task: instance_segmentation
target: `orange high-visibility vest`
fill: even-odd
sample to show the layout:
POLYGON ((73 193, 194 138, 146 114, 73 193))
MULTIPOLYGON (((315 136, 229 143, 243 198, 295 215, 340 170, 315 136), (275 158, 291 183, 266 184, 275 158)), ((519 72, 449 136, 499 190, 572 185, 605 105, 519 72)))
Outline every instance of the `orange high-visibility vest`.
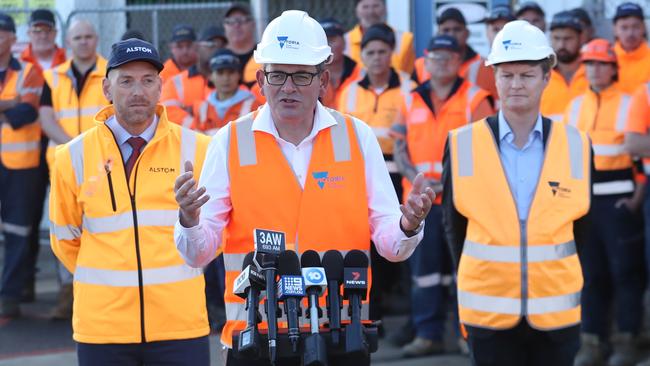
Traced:
MULTIPOLYGON (((233 331, 244 329, 246 322, 246 312, 243 300, 233 294, 233 282, 239 273, 245 255, 254 249, 253 233, 255 228, 286 232, 287 249, 294 249, 299 255, 306 250, 316 250, 321 256, 328 250, 335 249, 344 253, 353 249, 369 252, 370 234, 364 160, 357 140, 353 120, 329 109, 338 124, 321 131, 315 137, 308 176, 303 189, 273 136, 264 132, 251 130, 255 112, 229 124, 230 132, 228 160, 232 208, 230 219, 224 232, 224 245, 223 250, 226 273, 226 286, 225 297, 227 322, 222 331, 221 342, 231 347, 233 331)), ((349 319, 347 313, 348 305, 344 304, 342 319, 349 319)), ((362 315, 367 319, 367 302, 362 309, 362 315)), ((259 327, 268 327, 265 320, 259 327)))
POLYGON ((617 56, 618 68, 618 83, 620 90, 626 93, 631 94, 635 91, 637 87, 650 80, 650 46, 644 41, 638 48, 630 52, 625 52, 618 41, 613 48, 617 56))
MULTIPOLYGON (((31 43, 24 49, 20 56, 20 60, 32 63, 40 72, 44 72, 43 71, 33 51, 31 43)), ((67 58, 66 55, 66 50, 55 45, 55 51, 52 60, 51 65, 51 69, 65 62, 67 58)))
POLYGON ((569 103, 572 99, 585 92, 588 88, 588 81, 586 77, 584 65, 579 66, 568 85, 560 73, 554 69, 550 71, 550 80, 542 95, 540 107, 540 113, 545 116, 554 121, 560 121, 564 118, 564 113, 569 103))
POLYGON ((172 77, 181 73, 184 70, 181 70, 171 57, 164 63, 164 67, 163 69, 160 73, 159 75, 163 83, 164 83, 172 77))
POLYGON ((450 132, 449 145, 454 207, 468 220, 466 236, 458 271, 458 301, 460 321, 467 325, 492 329, 506 329, 516 326, 523 316, 533 328, 544 330, 560 329, 580 323, 580 296, 583 280, 573 235, 573 222, 587 213, 590 205, 590 145, 587 135, 561 122, 552 122, 545 150, 545 159, 527 221, 520 220, 501 162, 495 137, 485 119, 450 132))
POLYGON ((194 118, 191 114, 194 102, 198 100, 205 100, 210 93, 214 90, 209 84, 207 79, 201 75, 195 65, 170 78, 163 86, 160 100, 162 104, 166 106, 169 120, 185 127, 190 128, 194 118))
MULTIPOLYGON (((41 128, 38 119, 15 130, 9 123, 2 124, 0 135, 0 160, 7 169, 23 169, 34 168, 39 165, 40 155, 41 128)), ((20 102, 28 103, 38 110, 43 84, 43 78, 41 70, 33 64, 26 62, 21 62, 12 58, 6 72, 4 81, 0 87, 0 100, 8 100, 19 97, 20 102)))
MULTIPOLYGON (((393 29, 395 33, 395 41, 396 41, 391 60, 391 66, 396 70, 400 70, 410 75, 413 71, 415 59, 414 42, 414 35, 410 32, 397 30, 393 29)), ((361 42, 363 35, 360 25, 357 25, 344 35, 345 43, 345 54, 361 65, 361 42)))
POLYGON ((354 63, 354 66, 351 71, 349 75, 339 82, 341 83, 336 87, 331 83, 332 79, 330 76, 330 82, 327 87, 325 93, 321 98, 321 103, 328 108, 337 109, 339 102, 340 95, 342 91, 348 85, 357 81, 362 78, 365 74, 365 70, 361 67, 359 63, 354 62, 353 60, 349 59, 351 63, 354 63))
MULTIPOLYGON (((648 135, 648 127, 650 124, 650 81, 638 87, 637 89, 631 97, 628 118, 626 124, 626 131, 643 135, 648 135)), ((644 156, 643 161, 643 169, 646 175, 650 175, 650 158, 644 156)))
MULTIPOLYGON (((434 115, 421 96, 417 91, 412 92, 412 104, 406 115, 406 139, 410 160, 418 172, 422 172, 426 177, 441 181, 441 177, 443 168, 442 163, 445 141, 450 130, 463 126, 468 123, 472 122, 472 114, 481 102, 489 96, 488 92, 465 80, 454 94, 448 99, 440 110, 434 115)), ((404 199, 408 196, 412 186, 407 179, 403 177, 404 199)), ((442 195, 438 195, 435 202, 440 204, 442 195)))
MULTIPOLYGON (((478 53, 475 56, 463 62, 458 72, 459 76, 469 81, 473 84, 489 92, 493 98, 498 99, 498 95, 495 84, 494 73, 491 67, 484 65, 485 61, 478 53)), ((420 84, 430 79, 431 75, 426 69, 425 64, 425 57, 423 56, 415 59, 415 70, 418 83, 420 84)))
POLYGON ((214 135, 221 128, 231 121, 233 121, 257 109, 261 104, 253 94, 250 97, 232 106, 226 111, 222 117, 219 117, 215 108, 207 99, 199 102, 195 102, 194 107, 194 121, 192 127, 193 130, 202 132, 208 135, 214 135))

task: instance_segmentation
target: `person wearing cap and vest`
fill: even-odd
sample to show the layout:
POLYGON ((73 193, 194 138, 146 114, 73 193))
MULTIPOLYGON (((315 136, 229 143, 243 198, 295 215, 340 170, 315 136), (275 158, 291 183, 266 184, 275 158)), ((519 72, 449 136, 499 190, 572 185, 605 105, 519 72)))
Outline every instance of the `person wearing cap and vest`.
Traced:
POLYGON ((344 37, 345 31, 342 24, 336 18, 326 18, 319 21, 324 30, 328 39, 328 43, 332 51, 332 61, 324 67, 330 72, 330 83, 325 93, 321 98, 321 103, 328 108, 336 108, 338 105, 339 94, 347 85, 356 81, 361 77, 363 72, 361 65, 348 56, 344 54, 345 46, 346 46, 344 37))
POLYGON ((650 47, 647 42, 647 34, 643 9, 637 3, 626 2, 621 4, 616 8, 616 12, 613 19, 613 29, 616 42, 614 49, 617 56, 619 68, 619 79, 618 83, 622 91, 630 94, 634 92, 638 86, 650 80, 650 47))
POLYGON ((545 13, 539 4, 533 1, 527 1, 520 4, 519 5, 515 14, 516 18, 520 20, 524 20, 537 27, 543 32, 546 32, 546 26, 545 13))
MULTIPOLYGON (((447 7, 440 15, 437 19, 437 34, 442 35, 448 35, 454 37, 461 48, 462 64, 459 70, 459 75, 473 84, 487 91, 496 99, 497 95, 495 87, 493 71, 484 65, 484 59, 467 44, 469 32, 465 18, 461 11, 453 7, 447 7)), ((417 59, 415 63, 416 74, 418 83, 423 83, 431 77, 425 66, 426 55, 417 59)))
POLYGON ((573 16, 577 17, 582 26, 581 39, 581 44, 585 44, 595 38, 595 29, 591 17, 586 9, 578 7, 570 10, 573 16))
POLYGON ((500 4, 492 7, 489 12, 484 19, 486 26, 486 36, 488 40, 488 45, 492 45, 494 38, 498 32, 502 29, 505 24, 511 21, 516 19, 514 15, 510 6, 506 4, 500 4))
POLYGON ((249 87, 253 86, 256 82, 256 72, 261 66, 254 61, 253 54, 256 43, 255 33, 256 29, 256 23, 249 6, 245 4, 235 3, 226 11, 223 22, 228 45, 228 48, 240 58, 241 65, 244 65, 242 69, 242 82, 249 87))
POLYGON ((209 141, 208 137, 177 125, 167 119, 165 108, 159 102, 161 83, 158 73, 164 68, 157 51, 150 43, 135 38, 114 43, 108 62, 103 87, 104 96, 113 103, 95 114, 95 126, 56 150, 50 199, 51 243, 54 253, 74 276, 73 338, 77 343, 77 358, 81 366, 164 364, 169 365, 209 365, 208 325, 204 289, 203 270, 186 265, 173 245, 173 228, 178 212, 172 189, 174 180, 185 160, 202 167, 209 141))
MULTIPOLYGON (((66 143, 78 135, 94 126, 93 116, 102 108, 109 103, 104 96, 101 84, 105 74, 106 60, 96 53, 98 39, 95 28, 89 21, 79 20, 71 24, 66 35, 66 42, 72 53, 72 58, 61 65, 45 71, 44 76, 45 81, 41 95, 39 113, 42 129, 49 139, 49 144, 47 152, 47 162, 51 172, 53 167, 54 151, 56 146, 66 143)), ((57 304, 50 315, 55 319, 70 319, 72 315, 72 297, 73 293, 72 276, 63 266, 57 263, 58 274, 61 287, 58 298, 57 304)))
POLYGON ((603 358, 600 342, 607 342, 610 327, 610 305, 614 306, 617 334, 612 337, 613 352, 608 361, 608 365, 634 365, 636 360, 635 337, 639 331, 642 314, 642 301, 644 289, 643 227, 639 210, 643 198, 644 184, 635 185, 635 174, 632 157, 623 149, 625 126, 629 110, 630 96, 621 92, 615 83, 618 71, 616 56, 609 42, 604 39, 594 39, 582 48, 581 55, 589 82, 588 90, 571 101, 567 107, 564 122, 589 134, 593 144, 595 171, 593 177, 593 200, 591 237, 581 251, 581 262, 585 279, 582 295, 582 345, 575 361, 576 366, 602 364, 603 358))
POLYGON ((581 316, 580 297, 583 281, 578 253, 589 233, 587 220, 590 204, 592 157, 589 139, 585 133, 560 121, 552 121, 542 116, 539 110, 541 95, 549 80, 556 56, 543 32, 526 21, 517 20, 507 24, 496 37, 486 63, 494 67, 501 108, 498 114, 450 132, 443 162, 443 216, 445 231, 457 269, 457 278, 459 318, 467 332, 472 365, 571 365, 578 350, 581 316))
POLYGON ((582 26, 578 18, 569 11, 563 11, 554 15, 550 27, 550 33, 551 44, 557 56, 557 65, 551 70, 549 83, 543 92, 540 108, 541 114, 557 122, 562 120, 566 107, 571 100, 586 91, 588 87, 588 82, 585 72, 585 68, 580 59, 581 38, 582 26))
MULTIPOLYGON (((462 62, 461 49, 455 38, 447 35, 439 35, 432 38, 427 48, 426 66, 432 78, 419 85, 411 94, 411 101, 405 113, 406 119, 393 125, 392 134, 395 140, 395 160, 403 176, 404 193, 409 194, 414 177, 420 172, 424 174, 429 186, 439 194, 441 190, 442 157, 445 140, 450 130, 490 115, 494 112, 489 93, 457 75, 462 62)), ((406 358, 444 352, 443 339, 447 312, 446 307, 449 297, 447 286, 451 283, 449 253, 445 243, 443 233, 440 200, 440 194, 428 215, 423 241, 409 261, 413 280, 411 297, 412 313, 416 336, 412 342, 403 347, 402 351, 406 358), (427 307, 416 306, 426 303, 427 307)))
MULTIPOLYGON (((355 0, 355 13, 359 23, 344 35, 345 45, 345 53, 356 62, 362 62, 361 51, 361 45, 364 32, 372 25, 386 22, 386 7, 385 0, 355 0)), ((413 71, 415 57, 414 44, 414 35, 410 32, 393 29, 395 34, 396 41, 392 56, 392 67, 396 70, 402 71, 410 75, 413 71)))
MULTIPOLYGON (((233 294, 233 281, 241 269, 244 256, 254 250, 253 229, 262 228, 286 233, 288 248, 300 253, 310 249, 321 253, 333 249, 344 252, 354 249, 369 252, 371 238, 380 254, 391 261, 400 261, 409 257, 421 238, 422 222, 435 196, 431 188, 423 188, 423 177, 416 178, 414 190, 402 206, 398 204, 379 145, 370 127, 359 120, 324 107, 318 102, 318 98, 328 85, 329 72, 322 67, 332 57, 324 29, 304 11, 288 10, 268 24, 254 53, 255 62, 264 66, 257 73, 257 80, 267 101, 260 109, 223 127, 212 140, 198 186, 191 164, 187 164, 185 173, 178 177, 175 185, 176 195, 180 208, 175 234, 177 247, 189 265, 200 267, 212 260, 223 249, 226 271, 226 307, 228 320, 221 334, 221 342, 227 348, 227 365, 270 365, 268 360, 237 359, 231 350, 233 333, 245 327, 246 310, 243 300, 233 294), (286 32, 290 34, 286 40, 278 41, 286 32)), ((330 358, 330 363, 340 365, 369 365, 369 357, 345 356, 330 358)), ((279 358, 278 364, 287 365, 300 364, 301 360, 279 358)), ((362 308, 363 318, 367 319, 367 303, 362 308)), ((341 316, 347 320, 346 303, 341 316)), ((259 327, 267 327, 264 320, 259 327)))
POLYGON ((209 63, 212 55, 219 49, 224 48, 227 42, 222 29, 216 26, 210 26, 202 31, 199 39, 198 54, 197 62, 186 70, 164 82, 161 98, 162 103, 167 107, 168 119, 185 127, 191 127, 194 120, 193 111, 194 102, 204 100, 214 90, 214 86, 209 82, 209 76, 211 72, 209 63))
POLYGON ((16 317, 20 315, 19 303, 22 299, 24 288, 33 267, 29 269, 32 228, 39 204, 37 192, 41 173, 39 168, 41 141, 41 130, 38 121, 38 103, 43 81, 40 69, 33 64, 15 59, 10 51, 16 40, 14 20, 7 14, 0 11, 0 71, 0 100, 0 217, 4 239, 4 257, 0 287, 0 317, 16 317))
MULTIPOLYGON (((196 34, 194 28, 186 24, 178 24, 173 27, 171 38, 168 45, 171 56, 164 64, 165 68, 161 71, 160 76, 163 83, 172 77, 179 74, 196 63, 198 55, 196 34)), ((128 37, 131 38, 138 38, 136 37, 128 37)))
POLYGON ((206 100, 194 102, 194 122, 191 128, 209 135, 213 135, 228 122, 244 116, 257 109, 260 105, 253 94, 245 88, 240 88, 241 72, 241 66, 239 58, 231 51, 227 49, 221 49, 216 52, 210 61, 211 74, 209 79, 215 87, 214 91, 209 94, 206 100))

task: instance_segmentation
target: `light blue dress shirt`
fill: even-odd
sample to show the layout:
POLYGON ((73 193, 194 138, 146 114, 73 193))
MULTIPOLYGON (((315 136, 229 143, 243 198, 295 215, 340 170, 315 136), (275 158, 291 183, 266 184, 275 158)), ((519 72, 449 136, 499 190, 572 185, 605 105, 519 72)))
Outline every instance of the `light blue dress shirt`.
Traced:
POLYGON ((511 129, 501 110, 498 115, 499 136, 500 146, 500 156, 510 188, 512 194, 516 204, 519 217, 520 220, 526 220, 528 215, 530 206, 536 190, 543 163, 544 155, 542 124, 541 113, 538 117, 535 125, 529 136, 527 141, 523 148, 519 149, 514 142, 515 136, 511 129))
MULTIPOLYGON (((132 135, 117 122, 115 114, 105 121, 106 126, 113 132, 121 152, 124 163, 128 160, 132 152, 132 146, 126 141, 132 137, 139 137, 132 135)), ((154 120, 139 136, 149 143, 152 139, 155 133, 158 123, 158 116, 154 114, 154 120)))

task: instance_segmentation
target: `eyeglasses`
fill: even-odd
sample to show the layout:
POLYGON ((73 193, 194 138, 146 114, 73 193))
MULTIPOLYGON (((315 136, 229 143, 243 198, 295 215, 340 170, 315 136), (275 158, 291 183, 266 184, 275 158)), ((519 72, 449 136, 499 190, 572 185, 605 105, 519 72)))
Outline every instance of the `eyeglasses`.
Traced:
POLYGON ((269 71, 271 72, 264 71, 264 74, 268 83, 275 86, 280 86, 284 85, 288 77, 291 77, 293 83, 297 86, 306 86, 311 85, 314 77, 320 74, 320 72, 313 73, 305 72, 286 73, 281 71, 269 71))
POLYGON ((252 21, 252 17, 248 16, 246 17, 233 17, 224 19, 224 24, 229 26, 240 25, 247 23, 251 21, 252 21))
POLYGON ((452 55, 439 53, 429 52, 426 57, 434 62, 442 63, 450 61, 453 57, 452 55))
POLYGON ((33 34, 36 35, 40 35, 45 34, 43 35, 48 35, 54 31, 55 30, 53 27, 43 26, 33 26, 35 27, 31 27, 28 31, 33 34))

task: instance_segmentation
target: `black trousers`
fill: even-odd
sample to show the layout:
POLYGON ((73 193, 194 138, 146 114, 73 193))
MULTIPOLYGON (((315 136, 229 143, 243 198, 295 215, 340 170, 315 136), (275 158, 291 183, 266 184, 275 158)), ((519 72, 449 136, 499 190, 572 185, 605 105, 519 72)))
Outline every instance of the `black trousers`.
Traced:
POLYGON ((555 331, 542 331, 532 328, 525 319, 512 329, 495 331, 481 328, 467 327, 471 361, 473 366, 550 366, 572 366, 579 347, 579 325, 555 331))

